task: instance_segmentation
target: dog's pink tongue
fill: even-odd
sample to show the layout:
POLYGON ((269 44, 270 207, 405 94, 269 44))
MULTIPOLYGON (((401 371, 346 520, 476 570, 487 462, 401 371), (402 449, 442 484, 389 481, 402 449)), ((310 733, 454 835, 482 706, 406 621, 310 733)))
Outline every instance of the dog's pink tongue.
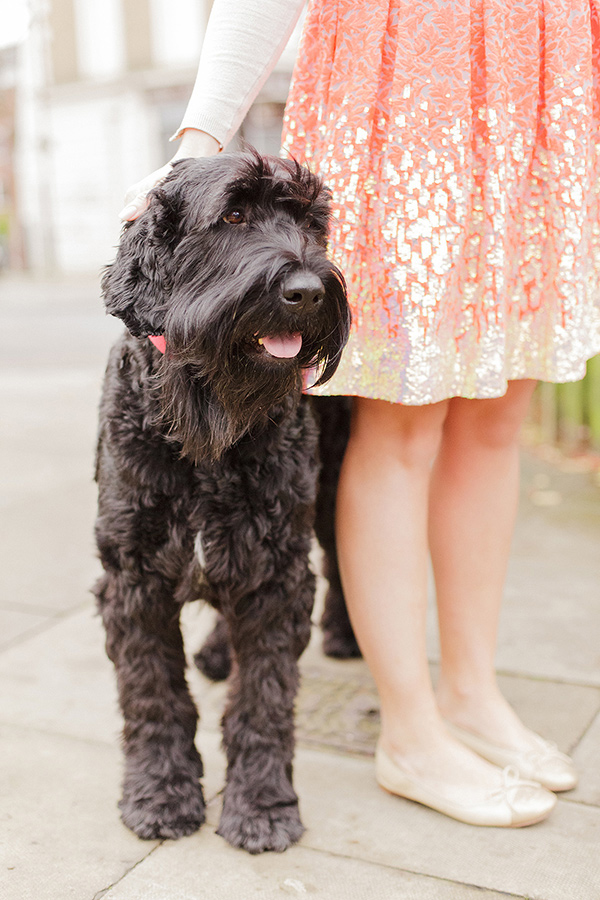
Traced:
POLYGON ((302 336, 299 332, 294 334, 267 336, 263 337, 261 342, 267 351, 273 356, 279 358, 292 358, 298 355, 302 346, 302 336))

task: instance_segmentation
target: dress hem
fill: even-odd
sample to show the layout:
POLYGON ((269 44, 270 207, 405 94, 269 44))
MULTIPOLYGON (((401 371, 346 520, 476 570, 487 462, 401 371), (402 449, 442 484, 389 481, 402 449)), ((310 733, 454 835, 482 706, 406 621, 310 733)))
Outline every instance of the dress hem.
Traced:
POLYGON ((356 388, 328 390, 327 384, 315 389, 309 389, 304 392, 310 396, 338 396, 361 397, 368 399, 375 399, 406 406, 424 406, 459 397, 466 399, 496 399, 505 395, 509 381, 534 380, 541 383, 564 384, 580 382, 585 376, 587 364, 591 359, 600 354, 600 343, 597 348, 593 350, 576 364, 571 375, 527 371, 514 374, 508 374, 504 380, 504 390, 473 391, 466 388, 457 388, 456 392, 448 393, 444 391, 434 392, 428 397, 422 401, 410 400, 388 396, 382 396, 383 391, 356 388))

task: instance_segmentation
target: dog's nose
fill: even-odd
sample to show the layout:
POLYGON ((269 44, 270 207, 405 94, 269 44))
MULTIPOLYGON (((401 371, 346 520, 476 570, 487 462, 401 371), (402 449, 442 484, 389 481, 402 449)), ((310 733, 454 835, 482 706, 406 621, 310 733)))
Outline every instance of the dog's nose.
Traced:
POLYGON ((325 290, 322 281, 316 274, 301 271, 292 274, 287 277, 283 285, 283 297, 286 302, 307 310, 320 304, 325 295, 325 290))

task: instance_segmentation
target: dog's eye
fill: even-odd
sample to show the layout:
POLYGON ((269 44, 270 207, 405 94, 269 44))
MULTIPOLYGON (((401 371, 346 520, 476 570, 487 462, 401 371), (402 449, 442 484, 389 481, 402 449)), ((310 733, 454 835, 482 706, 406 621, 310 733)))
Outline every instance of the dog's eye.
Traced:
POLYGON ((245 220, 244 213, 240 210, 234 210, 229 213, 223 217, 224 221, 230 224, 234 225, 243 223, 245 220))

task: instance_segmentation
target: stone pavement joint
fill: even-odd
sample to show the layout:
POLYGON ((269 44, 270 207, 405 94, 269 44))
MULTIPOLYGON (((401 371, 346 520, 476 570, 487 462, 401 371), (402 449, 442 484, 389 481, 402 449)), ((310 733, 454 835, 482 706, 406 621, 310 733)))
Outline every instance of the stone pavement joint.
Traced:
POLYGON ((132 865, 130 869, 125 872, 121 878, 98 891, 92 898, 92 900, 101 900, 111 891, 118 886, 118 884, 131 874, 135 869, 152 855, 166 841, 162 840, 157 842, 156 846, 151 848, 146 856, 132 865))

